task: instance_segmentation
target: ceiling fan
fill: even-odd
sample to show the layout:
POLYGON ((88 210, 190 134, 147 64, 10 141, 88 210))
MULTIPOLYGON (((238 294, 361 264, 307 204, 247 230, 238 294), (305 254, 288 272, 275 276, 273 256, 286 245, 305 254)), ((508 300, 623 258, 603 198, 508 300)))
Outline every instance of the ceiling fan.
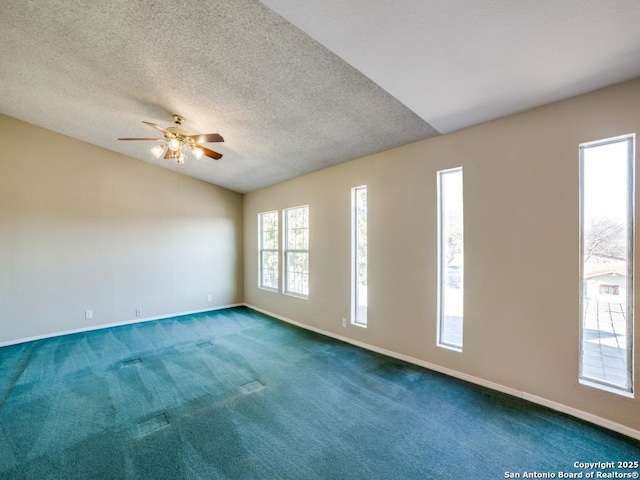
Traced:
POLYGON ((179 164, 183 164, 186 157, 186 152, 191 152, 195 158, 200 159, 205 155, 216 160, 221 158, 222 154, 216 152, 201 145, 203 143, 224 142, 223 137, 216 133, 208 134, 191 134, 182 128, 181 126, 184 121, 183 117, 179 115, 173 115, 175 126, 163 128, 153 123, 144 121, 142 122, 163 133, 163 138, 119 138, 118 140, 128 141, 133 140, 153 141, 162 142, 150 150, 157 159, 164 155, 164 159, 173 159, 179 164))

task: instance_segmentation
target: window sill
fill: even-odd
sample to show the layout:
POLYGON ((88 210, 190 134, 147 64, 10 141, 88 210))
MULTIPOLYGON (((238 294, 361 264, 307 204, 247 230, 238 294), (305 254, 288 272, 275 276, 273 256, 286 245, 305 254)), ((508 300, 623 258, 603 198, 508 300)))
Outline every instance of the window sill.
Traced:
POLYGON ((629 398, 635 398, 634 393, 626 390, 620 387, 616 387, 604 384, 598 382, 583 378, 579 378, 579 384, 583 385, 619 395, 629 398))
POLYGON ((441 343, 437 343, 437 347, 443 348, 449 350, 456 351, 454 352, 462 353, 462 347, 459 347, 451 345, 441 343))
POLYGON ((279 293, 279 291, 278 289, 268 288, 270 287, 259 286, 259 289, 262 290, 271 292, 275 293, 279 293))
POLYGON ((301 299, 308 300, 308 295, 305 295, 293 292, 283 292, 285 295, 301 299))

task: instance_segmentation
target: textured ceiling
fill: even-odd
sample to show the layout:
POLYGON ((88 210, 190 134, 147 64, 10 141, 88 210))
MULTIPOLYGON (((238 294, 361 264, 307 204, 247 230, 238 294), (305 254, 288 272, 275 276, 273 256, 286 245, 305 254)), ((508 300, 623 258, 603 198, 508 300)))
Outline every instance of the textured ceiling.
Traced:
POLYGON ((105 2, 62 0, 4 0, 0 20, 0 113, 124 154, 173 169, 239 192, 246 192, 316 170, 438 134, 427 123, 377 85, 262 4, 253 0, 215 1, 148 1, 112 0, 105 2), (220 133, 225 139, 225 144, 208 145, 224 155, 220 161, 188 159, 183 168, 168 160, 156 160, 149 152, 152 142, 118 142, 117 137, 155 137, 157 132, 140 121, 145 120, 164 126, 171 125, 173 112, 187 118, 183 126, 193 133, 220 133))
POLYGON ((0 17, 0 112, 72 137, 241 192, 247 192, 335 164, 565 98, 640 76, 640 2, 636 0, 489 0, 477 3, 466 0, 351 0, 308 0, 299 3, 288 0, 181 0, 154 1, 4 0, 0 17), (185 128, 195 133, 221 133, 226 143, 209 145, 224 155, 220 161, 189 159, 181 168, 168 160, 154 160, 146 142, 117 142, 118 137, 154 137, 156 132, 140 122, 146 120, 168 127, 174 112, 186 117, 185 128))

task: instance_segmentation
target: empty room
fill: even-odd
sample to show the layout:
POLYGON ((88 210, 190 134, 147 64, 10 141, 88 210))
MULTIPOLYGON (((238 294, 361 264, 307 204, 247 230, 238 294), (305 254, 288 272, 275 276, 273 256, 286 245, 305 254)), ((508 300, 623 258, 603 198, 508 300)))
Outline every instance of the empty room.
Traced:
POLYGON ((640 7, 638 0, 464 1, 374 1, 196 0, 147 1, 7 0, 0 13, 0 367, 0 479, 399 479, 638 478, 640 471, 639 329, 635 314, 637 171, 637 138, 640 130, 640 7))

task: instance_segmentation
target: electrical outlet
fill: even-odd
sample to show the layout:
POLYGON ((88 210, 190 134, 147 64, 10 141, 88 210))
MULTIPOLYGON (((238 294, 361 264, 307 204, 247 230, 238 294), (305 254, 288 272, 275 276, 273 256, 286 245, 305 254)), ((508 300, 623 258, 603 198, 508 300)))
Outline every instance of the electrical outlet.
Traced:
POLYGON ((141 309, 136 309, 135 311, 136 317, 140 317, 142 314, 141 309))
POLYGON ((212 302, 212 294, 208 294, 207 296, 207 300, 208 302, 212 302))
POLYGON ((88 320, 89 320, 93 318, 93 314, 92 310, 86 310, 85 313, 85 319, 88 320))
POLYGON ((342 327, 345 328, 347 327, 347 322, 346 318, 342 318, 342 327))

